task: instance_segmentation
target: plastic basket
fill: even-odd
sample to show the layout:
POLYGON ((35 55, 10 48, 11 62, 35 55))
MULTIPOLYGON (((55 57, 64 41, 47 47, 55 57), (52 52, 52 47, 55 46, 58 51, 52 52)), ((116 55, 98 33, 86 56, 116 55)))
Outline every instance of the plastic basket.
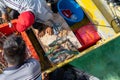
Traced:
POLYGON ((59 0, 57 4, 58 11, 61 16, 65 19, 69 26, 70 25, 71 26, 77 22, 79 22, 83 19, 84 15, 84 13, 81 7, 73 0, 59 0), (62 10, 66 10, 64 9, 69 9, 72 13, 73 14, 75 15, 76 19, 68 18, 62 13, 62 10))

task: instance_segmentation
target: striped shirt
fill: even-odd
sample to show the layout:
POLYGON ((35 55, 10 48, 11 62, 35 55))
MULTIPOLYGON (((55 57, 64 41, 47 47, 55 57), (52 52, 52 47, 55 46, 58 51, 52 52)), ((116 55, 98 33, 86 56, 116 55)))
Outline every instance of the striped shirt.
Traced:
POLYGON ((41 77, 41 68, 39 62, 36 60, 31 58, 27 60, 26 60, 24 64, 20 66, 10 67, 6 68, 3 72, 4 73, 0 74, 0 80, 39 80, 37 79, 38 77, 39 79, 40 80, 42 80, 41 77))
POLYGON ((44 22, 50 19, 51 17, 52 19, 52 12, 48 6, 47 5, 45 0, 0 0, 0 9, 1 13, 6 13, 6 8, 8 7, 17 11, 20 13, 27 11, 29 11, 33 12, 35 16, 36 22, 44 22))

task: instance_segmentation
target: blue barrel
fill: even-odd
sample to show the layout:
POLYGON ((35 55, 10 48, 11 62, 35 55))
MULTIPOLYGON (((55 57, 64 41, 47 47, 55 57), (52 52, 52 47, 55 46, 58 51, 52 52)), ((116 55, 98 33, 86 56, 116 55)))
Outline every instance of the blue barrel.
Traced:
POLYGON ((71 26, 76 23, 81 21, 84 17, 84 13, 81 7, 73 0, 59 0, 57 4, 58 11, 61 16, 65 19, 69 26, 70 25, 71 26), (70 10, 72 13, 72 17, 69 18, 65 16, 62 12, 62 10, 66 10, 66 9, 70 10))

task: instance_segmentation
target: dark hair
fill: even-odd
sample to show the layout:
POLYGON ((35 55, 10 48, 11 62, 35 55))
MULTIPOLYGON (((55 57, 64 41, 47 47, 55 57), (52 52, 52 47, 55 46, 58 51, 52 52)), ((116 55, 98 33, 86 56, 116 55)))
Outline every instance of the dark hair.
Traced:
POLYGON ((20 35, 11 35, 8 37, 7 38, 4 42, 3 45, 4 57, 7 62, 14 65, 16 64, 17 65, 22 64, 24 61, 26 54, 25 55, 26 46, 24 41, 20 35))

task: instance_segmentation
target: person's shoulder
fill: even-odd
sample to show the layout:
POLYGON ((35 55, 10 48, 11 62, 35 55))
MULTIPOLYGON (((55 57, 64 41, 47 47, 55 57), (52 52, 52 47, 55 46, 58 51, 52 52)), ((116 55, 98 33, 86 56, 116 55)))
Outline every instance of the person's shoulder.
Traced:
POLYGON ((38 62, 39 64, 39 61, 33 58, 29 58, 24 61, 26 62, 38 62))
POLYGON ((5 80, 5 74, 1 73, 3 74, 0 74, 0 80, 5 80))
POLYGON ((28 73, 32 71, 32 73, 39 72, 37 73, 41 72, 41 67, 39 61, 35 60, 37 59, 30 58, 26 60, 26 62, 20 67, 22 68, 28 72, 28 73), (37 71, 36 72, 36 70, 37 70, 37 71))
POLYGON ((40 62, 37 60, 33 58, 30 58, 26 60, 24 64, 25 65, 28 67, 40 67, 40 62))

